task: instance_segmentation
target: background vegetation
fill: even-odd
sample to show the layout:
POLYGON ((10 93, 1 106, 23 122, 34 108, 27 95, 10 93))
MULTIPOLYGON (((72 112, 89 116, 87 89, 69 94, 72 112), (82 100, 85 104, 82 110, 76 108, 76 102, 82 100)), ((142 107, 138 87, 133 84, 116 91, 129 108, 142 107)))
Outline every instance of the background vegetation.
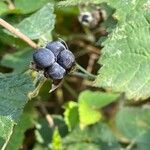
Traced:
POLYGON ((149 103, 150 91, 150 1, 148 0, 86 0, 67 0, 63 1, 45 0, 0 0, 0 7, 0 72, 0 148, 10 150, 22 149, 27 150, 31 149, 36 150, 101 150, 149 150, 150 144, 150 107, 149 103), (32 55, 35 49, 32 47, 43 46, 49 41, 56 40, 59 38, 65 40, 69 48, 76 57, 77 67, 76 71, 68 75, 64 80, 61 86, 53 92, 49 93, 52 80, 46 79, 37 80, 38 73, 28 68, 32 59, 32 55), (88 28, 79 23, 78 17, 84 3, 85 9, 90 12, 97 6, 106 11, 107 16, 105 20, 98 24, 98 27, 93 29, 88 28), (2 19, 12 25, 18 30, 35 42, 29 45, 15 34, 10 33, 2 22, 2 19))

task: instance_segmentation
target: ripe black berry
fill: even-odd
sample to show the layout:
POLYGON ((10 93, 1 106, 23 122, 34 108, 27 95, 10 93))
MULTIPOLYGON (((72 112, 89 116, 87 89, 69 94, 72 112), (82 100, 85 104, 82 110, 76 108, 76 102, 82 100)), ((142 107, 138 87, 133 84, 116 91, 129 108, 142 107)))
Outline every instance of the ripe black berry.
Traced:
POLYGON ((55 42, 51 42, 46 45, 46 48, 52 51, 56 58, 57 58, 58 54, 65 49, 66 49, 66 48, 63 43, 62 43, 59 41, 53 41, 55 42))
POLYGON ((62 79, 65 75, 66 71, 66 70, 57 63, 55 62, 52 66, 48 67, 45 73, 47 76, 54 80, 62 79))
POLYGON ((45 48, 39 48, 38 50, 33 53, 33 58, 34 62, 38 68, 39 68, 43 69, 52 65, 55 61, 55 57, 53 53, 47 49, 45 48))
POLYGON ((71 68, 75 62, 75 58, 72 52, 68 50, 64 50, 61 52, 60 53, 58 56, 57 60, 58 64, 62 66, 63 68, 67 70, 71 68))

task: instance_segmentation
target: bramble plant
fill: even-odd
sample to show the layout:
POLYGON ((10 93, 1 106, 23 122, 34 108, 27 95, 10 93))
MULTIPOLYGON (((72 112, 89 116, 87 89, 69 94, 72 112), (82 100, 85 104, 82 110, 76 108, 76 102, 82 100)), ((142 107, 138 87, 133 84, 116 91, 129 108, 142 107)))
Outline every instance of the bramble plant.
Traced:
POLYGON ((0 71, 0 149, 5 150, 16 150, 20 149, 27 150, 111 150, 149 150, 150 145, 149 141, 150 137, 150 78, 150 0, 144 0, 60 0, 0 0, 0 71))

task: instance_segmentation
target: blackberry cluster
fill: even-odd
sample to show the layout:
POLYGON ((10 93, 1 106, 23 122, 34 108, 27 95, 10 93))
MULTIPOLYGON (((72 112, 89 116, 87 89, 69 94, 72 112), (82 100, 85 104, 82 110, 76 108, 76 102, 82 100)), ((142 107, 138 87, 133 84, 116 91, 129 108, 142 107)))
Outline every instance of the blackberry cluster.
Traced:
POLYGON ((72 52, 69 50, 67 48, 62 42, 58 41, 52 41, 54 42, 49 42, 44 48, 40 48, 33 53, 33 58, 34 64, 37 70, 44 70, 44 74, 46 78, 50 77, 53 80, 59 80, 63 79, 65 75, 69 72, 75 63, 75 58, 72 52))

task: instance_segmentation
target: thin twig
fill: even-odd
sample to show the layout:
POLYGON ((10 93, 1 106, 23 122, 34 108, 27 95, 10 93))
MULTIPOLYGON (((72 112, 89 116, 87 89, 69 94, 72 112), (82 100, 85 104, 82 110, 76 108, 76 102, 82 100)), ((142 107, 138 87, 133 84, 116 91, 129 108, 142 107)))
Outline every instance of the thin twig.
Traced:
POLYGON ((42 112, 45 116, 46 119, 50 127, 53 127, 54 126, 54 122, 52 117, 48 112, 44 105, 41 103, 40 106, 42 110, 42 112))
POLYGON ((136 142, 136 139, 133 139, 131 142, 124 150, 130 150, 134 147, 132 146, 135 146, 136 142))
POLYGON ((90 57, 87 68, 86 70, 91 73, 92 73, 93 67, 96 60, 98 58, 97 55, 93 54, 91 54, 90 57))
POLYGON ((39 46, 28 37, 21 32, 17 29, 15 28, 11 25, 1 18, 0 19, 0 25, 4 27, 6 29, 17 36, 24 41, 30 45, 31 47, 36 48, 39 46))
POLYGON ((86 50, 94 53, 98 55, 100 55, 100 49, 96 47, 86 43, 80 40, 81 41, 77 40, 72 40, 74 41, 69 42, 75 44, 82 48, 86 49, 86 50))
MULTIPOLYGON (((98 58, 96 54, 91 54, 89 60, 88 65, 86 69, 89 73, 92 73, 93 67, 95 63, 95 60, 98 58)), ((84 79, 83 81, 83 85, 86 85, 87 80, 84 79)))

